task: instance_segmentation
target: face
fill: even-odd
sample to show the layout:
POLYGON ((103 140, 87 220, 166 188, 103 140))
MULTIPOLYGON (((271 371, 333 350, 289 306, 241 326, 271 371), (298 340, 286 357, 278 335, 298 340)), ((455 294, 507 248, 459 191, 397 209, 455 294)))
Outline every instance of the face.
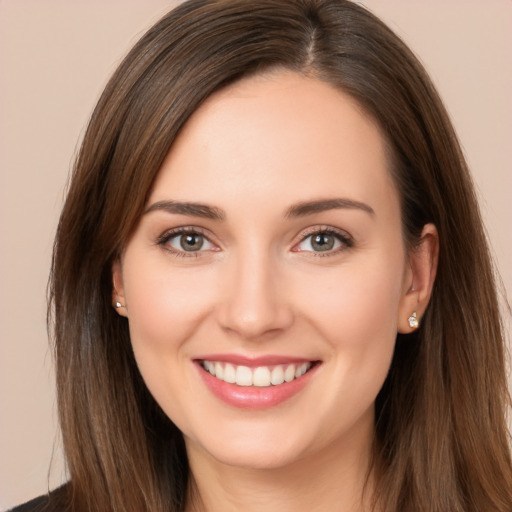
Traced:
POLYGON ((188 121, 160 170, 145 211, 121 259, 114 267, 114 298, 126 306, 118 311, 127 317, 136 360, 146 384, 158 403, 184 434, 188 450, 228 464, 254 468, 280 467, 317 454, 368 450, 373 431, 374 400, 386 377, 392 356, 397 330, 415 307, 414 272, 403 244, 399 199, 389 171, 384 140, 375 124, 351 98, 322 82, 284 71, 243 80, 213 95, 188 121))

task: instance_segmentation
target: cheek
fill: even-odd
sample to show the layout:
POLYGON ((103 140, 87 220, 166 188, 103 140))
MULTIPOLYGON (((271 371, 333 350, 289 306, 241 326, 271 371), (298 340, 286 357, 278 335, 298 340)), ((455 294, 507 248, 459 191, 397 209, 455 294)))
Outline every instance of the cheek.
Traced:
POLYGON ((128 305, 128 317, 131 342, 138 368, 150 392, 166 413, 177 425, 187 426, 187 415, 183 412, 188 410, 191 385, 190 362, 191 339, 209 312, 212 301, 211 293, 217 288, 212 283, 212 276, 198 270, 190 272, 177 270, 169 265, 164 259, 162 264, 145 265, 143 261, 138 265, 131 261, 131 265, 125 264, 127 271, 124 275, 126 301, 128 305))
POLYGON ((185 343, 208 313, 212 300, 211 294, 215 287, 211 282, 212 276, 198 270, 189 271, 177 270, 164 260, 150 265, 142 263, 138 265, 127 261, 125 268, 135 270, 124 275, 126 301, 128 306, 130 333, 134 350, 139 364, 150 359, 156 363, 163 358, 169 359, 179 357, 184 349, 185 343))
POLYGON ((317 318, 318 327, 323 326, 331 332, 353 334, 348 338, 359 338, 356 333, 376 332, 380 331, 396 333, 398 307, 402 291, 402 282, 403 266, 388 262, 362 261, 355 265, 349 265, 335 269, 328 275, 312 277, 297 293, 306 299, 312 319, 317 318))
POLYGON ((356 394, 358 388, 366 397, 368 401, 373 401, 387 374, 393 353, 397 330, 398 311, 402 290, 403 265, 400 258, 381 258, 364 259, 356 264, 334 269, 331 276, 307 283, 300 293, 304 298, 302 310, 307 312, 309 323, 313 325, 328 344, 336 365, 336 374, 340 376, 340 386, 348 386, 356 394))

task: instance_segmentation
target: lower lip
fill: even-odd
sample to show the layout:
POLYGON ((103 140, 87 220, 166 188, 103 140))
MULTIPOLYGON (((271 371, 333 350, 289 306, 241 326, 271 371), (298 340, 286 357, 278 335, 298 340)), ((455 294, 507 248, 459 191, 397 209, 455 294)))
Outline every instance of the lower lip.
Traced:
POLYGON ((309 371, 302 376, 290 382, 286 382, 282 384, 265 387, 247 386, 247 387, 225 382, 213 376, 202 367, 201 363, 195 362, 201 377, 206 385, 213 394, 225 403, 238 408, 255 410, 270 408, 279 405, 297 394, 308 384, 319 365, 315 364, 309 371))

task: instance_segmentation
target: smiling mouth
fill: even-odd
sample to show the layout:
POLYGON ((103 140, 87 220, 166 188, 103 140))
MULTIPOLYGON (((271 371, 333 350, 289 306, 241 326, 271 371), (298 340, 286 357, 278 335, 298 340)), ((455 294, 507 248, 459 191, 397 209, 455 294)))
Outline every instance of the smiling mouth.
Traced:
POLYGON ((263 387, 278 386, 282 384, 291 382, 301 377, 311 370, 316 363, 312 361, 300 363, 293 363, 265 366, 251 367, 216 361, 204 360, 199 361, 201 367, 217 379, 224 382, 234 384, 245 387, 263 387))

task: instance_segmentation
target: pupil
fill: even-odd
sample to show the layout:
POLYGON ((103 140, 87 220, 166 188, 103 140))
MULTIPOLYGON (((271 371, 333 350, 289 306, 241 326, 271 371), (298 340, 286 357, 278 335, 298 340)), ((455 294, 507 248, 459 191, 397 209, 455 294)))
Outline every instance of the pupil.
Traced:
POLYGON ((334 239, 331 235, 325 234, 317 234, 312 241, 312 245, 315 250, 322 251, 326 251, 332 249, 334 245, 334 239))
POLYGON ((196 251, 202 248, 203 243, 203 239, 202 235, 196 234, 187 234, 182 236, 180 242, 181 247, 186 251, 196 251))

